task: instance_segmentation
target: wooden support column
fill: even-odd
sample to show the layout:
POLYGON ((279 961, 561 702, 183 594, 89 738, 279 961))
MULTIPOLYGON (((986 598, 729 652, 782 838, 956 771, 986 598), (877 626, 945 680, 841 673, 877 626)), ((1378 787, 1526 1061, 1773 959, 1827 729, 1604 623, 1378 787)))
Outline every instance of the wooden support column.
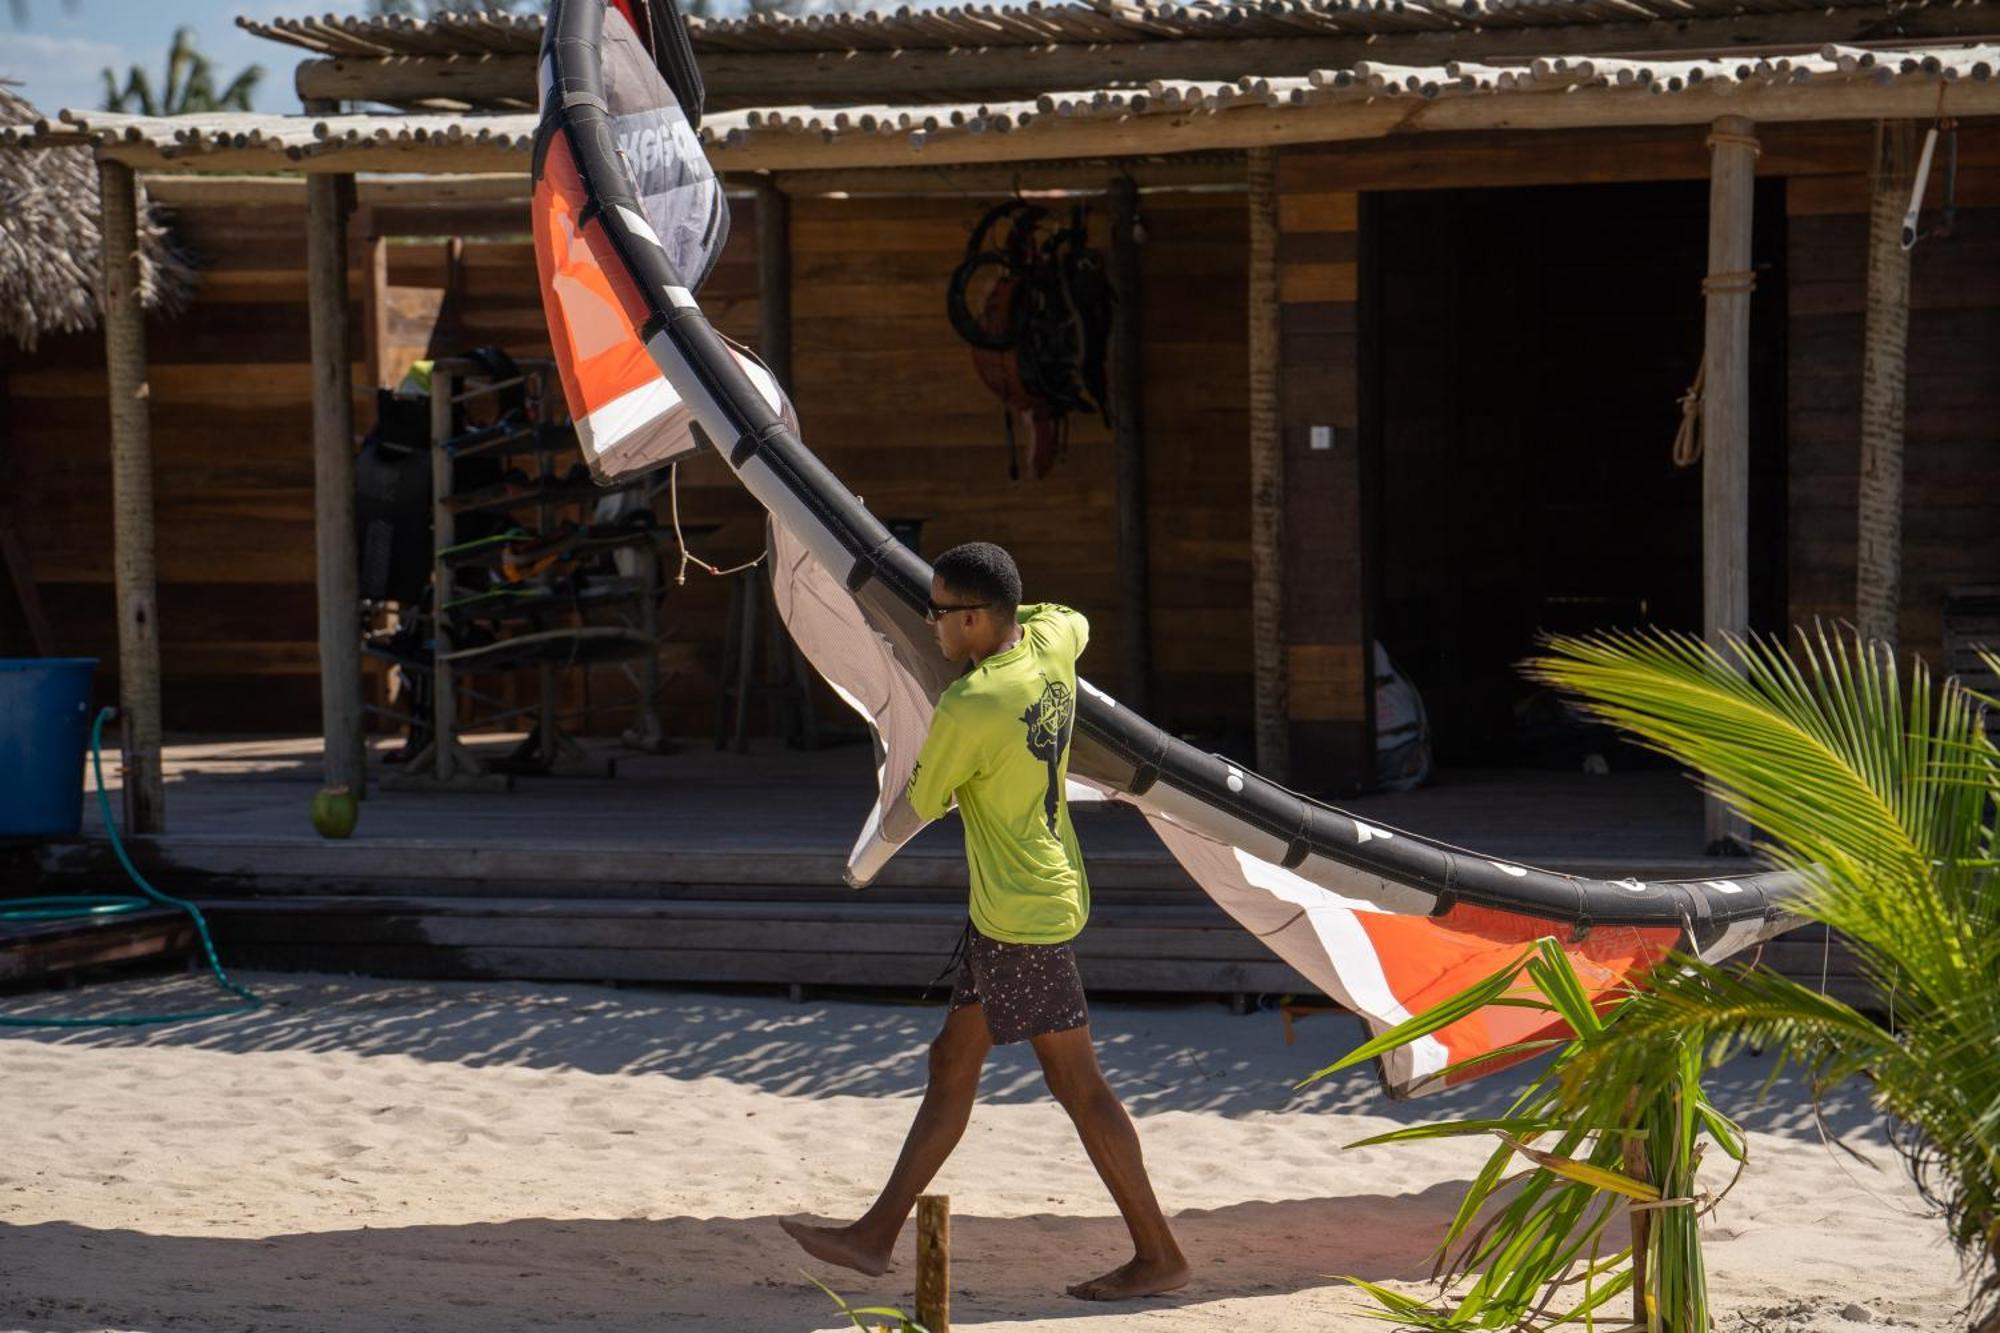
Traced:
POLYGON ((1879 640, 1895 654, 1900 613, 1906 351, 1909 313, 1910 255, 1902 246, 1901 229, 1913 182, 1915 127, 1910 121, 1878 121, 1871 186, 1861 398, 1856 607, 1856 624, 1864 640, 1879 640))
POLYGON ((125 832, 157 835, 165 830, 161 735, 162 730, 152 454, 150 445, 147 366, 137 238, 137 196, 135 174, 128 165, 99 162, 104 316, 114 515, 114 572, 118 626, 120 703, 126 747, 123 785, 125 832))
POLYGON ((1284 457, 1278 378, 1281 334, 1277 259, 1278 222, 1275 149, 1254 147, 1246 152, 1249 224, 1248 286, 1249 430, 1251 488, 1251 556, 1254 732, 1257 770, 1281 784, 1289 780, 1290 768, 1283 605, 1282 534, 1284 457))
MULTIPOLYGON (((1726 635, 1742 636, 1748 630, 1749 426, 1750 299, 1754 283, 1751 254, 1755 163, 1759 150, 1753 122, 1737 115, 1715 119, 1708 140, 1711 158, 1702 417, 1704 635, 1710 644, 1721 647, 1726 635)), ((1711 798, 1706 806, 1705 838, 1711 849, 1737 833, 1735 820, 1721 803, 1711 798)))
POLYGON ((354 515, 354 446, 346 220, 352 193, 352 176, 314 174, 307 181, 307 266, 312 373, 318 626, 325 784, 364 794, 365 756, 362 728, 357 554, 354 515))
POLYGON ((792 391, 792 358, 791 261, 789 196, 766 176, 756 182, 759 316, 759 354, 787 395, 792 391))
POLYGON ((1115 296, 1111 337, 1111 405, 1116 463, 1117 559, 1120 625, 1120 674, 1126 703, 1144 716, 1151 713, 1150 605, 1145 446, 1141 365, 1143 320, 1140 281, 1140 222, 1137 184, 1128 176, 1113 181, 1109 190, 1111 206, 1109 275, 1115 296))

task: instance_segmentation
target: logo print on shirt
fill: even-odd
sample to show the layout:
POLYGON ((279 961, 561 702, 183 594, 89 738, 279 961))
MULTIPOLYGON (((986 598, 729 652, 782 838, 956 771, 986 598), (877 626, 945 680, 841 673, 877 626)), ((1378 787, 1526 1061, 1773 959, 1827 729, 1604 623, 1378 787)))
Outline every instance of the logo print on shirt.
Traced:
POLYGON ((1021 718, 1027 729, 1026 742, 1030 753, 1046 762, 1048 774, 1048 784, 1044 802, 1047 822, 1051 833, 1056 833, 1059 802, 1063 791, 1059 766, 1070 741, 1075 712, 1075 701, 1072 691, 1061 681, 1050 680, 1045 676, 1045 688, 1038 700, 1025 711, 1021 718))

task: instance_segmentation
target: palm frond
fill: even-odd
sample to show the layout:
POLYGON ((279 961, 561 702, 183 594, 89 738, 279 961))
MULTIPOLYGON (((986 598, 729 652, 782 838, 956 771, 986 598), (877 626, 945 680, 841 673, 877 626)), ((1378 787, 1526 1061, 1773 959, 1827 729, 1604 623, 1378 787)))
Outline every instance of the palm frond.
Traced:
MULTIPOLYGON (((1728 973, 1682 959, 1655 974, 1655 991, 1630 1003, 1617 1026, 1643 1047, 1678 1036, 1716 1062, 1751 1042, 1774 1049, 1822 1088, 1865 1072, 1875 1102, 1906 1127, 1901 1141, 1920 1189, 1938 1205, 1990 1303, 2000 1294, 1995 1278, 2000 1234, 2000 888, 1995 888, 1995 809, 2000 800, 2000 755, 1983 729, 1985 700, 1951 679, 1935 686, 1919 661, 1905 681, 1887 650, 1823 628, 1801 638, 1795 655, 1769 639, 1733 640, 1719 650, 1689 636, 1653 633, 1556 640, 1527 669, 1537 678, 1582 697, 1584 708, 1685 764, 1758 831, 1762 851, 1809 886, 1792 907, 1840 932, 1852 948, 1887 1025, 1768 972, 1728 973)), ((1578 1086, 1632 1075, 1637 1058, 1598 1046, 1564 1065, 1578 1086)))

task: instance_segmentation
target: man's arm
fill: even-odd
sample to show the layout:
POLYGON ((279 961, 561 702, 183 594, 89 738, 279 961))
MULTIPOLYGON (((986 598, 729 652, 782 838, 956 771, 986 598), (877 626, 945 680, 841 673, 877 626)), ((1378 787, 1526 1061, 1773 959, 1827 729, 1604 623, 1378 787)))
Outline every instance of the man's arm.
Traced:
POLYGON ((882 835, 894 844, 904 842, 929 822, 941 817, 950 809, 956 789, 978 774, 980 755, 976 729, 968 727, 949 704, 942 701, 934 715, 926 740, 904 789, 886 811, 882 835))

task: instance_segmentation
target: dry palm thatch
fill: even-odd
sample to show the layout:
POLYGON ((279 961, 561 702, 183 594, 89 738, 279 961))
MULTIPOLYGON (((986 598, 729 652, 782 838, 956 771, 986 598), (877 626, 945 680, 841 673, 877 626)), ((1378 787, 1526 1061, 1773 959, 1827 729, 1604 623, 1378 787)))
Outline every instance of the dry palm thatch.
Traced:
MULTIPOLYGON (((101 243, 97 174, 91 150, 82 147, 0 152, 0 335, 33 352, 40 335, 84 331, 96 326, 100 312, 101 243)), ((142 185, 139 198, 142 299, 149 308, 177 309, 187 300, 194 274, 146 203, 142 185)), ((38 117, 37 109, 0 82, 0 124, 33 123, 38 117)))

